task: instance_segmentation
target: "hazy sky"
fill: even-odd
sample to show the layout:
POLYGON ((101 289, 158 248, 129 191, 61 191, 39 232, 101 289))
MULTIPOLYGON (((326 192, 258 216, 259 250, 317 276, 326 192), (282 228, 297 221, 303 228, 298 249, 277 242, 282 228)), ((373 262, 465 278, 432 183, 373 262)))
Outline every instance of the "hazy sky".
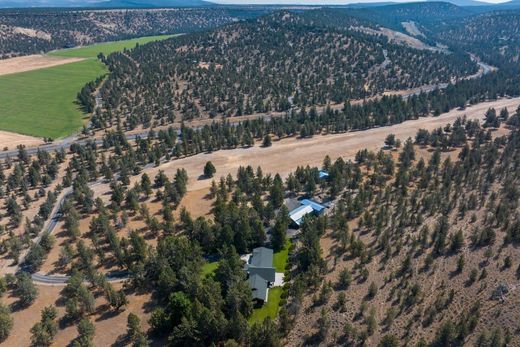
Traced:
MULTIPOLYGON (((320 0, 257 0, 209 0, 216 3, 229 4, 294 4, 304 4, 308 5, 331 4, 339 5, 337 4, 357 3, 380 2, 386 1, 401 2, 413 2, 418 0, 320 0)), ((492 3, 498 3, 508 1, 506 0, 479 0, 492 3)))

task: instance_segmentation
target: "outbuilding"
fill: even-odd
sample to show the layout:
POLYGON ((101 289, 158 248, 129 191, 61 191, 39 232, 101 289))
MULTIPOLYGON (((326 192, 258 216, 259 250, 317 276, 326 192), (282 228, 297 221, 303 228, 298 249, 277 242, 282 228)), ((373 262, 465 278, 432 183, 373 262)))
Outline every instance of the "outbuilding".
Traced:
POLYGON ((301 224, 305 216, 310 214, 315 215, 319 215, 323 213, 326 207, 325 206, 314 201, 309 199, 304 199, 300 201, 300 206, 289 213, 289 217, 291 222, 294 226, 299 227, 301 224))

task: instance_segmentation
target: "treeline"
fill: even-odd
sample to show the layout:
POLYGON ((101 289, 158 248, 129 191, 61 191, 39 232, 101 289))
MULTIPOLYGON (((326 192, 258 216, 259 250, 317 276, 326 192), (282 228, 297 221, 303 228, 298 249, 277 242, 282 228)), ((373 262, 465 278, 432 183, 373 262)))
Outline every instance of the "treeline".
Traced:
POLYGON ((0 11, 0 21, 4 25, 0 29, 0 59, 16 56, 46 52, 56 49, 67 48, 101 42, 127 39, 135 37, 167 34, 184 33, 216 27, 237 20, 255 15, 256 10, 234 10, 202 8, 194 9, 145 9, 98 11, 94 10, 36 9, 17 9, 0 11))
POLYGON ((97 89, 101 83, 104 77, 99 77, 94 81, 88 82, 80 91, 77 95, 77 100, 84 112, 89 114, 93 112, 95 108, 96 104, 96 97, 95 93, 97 89))

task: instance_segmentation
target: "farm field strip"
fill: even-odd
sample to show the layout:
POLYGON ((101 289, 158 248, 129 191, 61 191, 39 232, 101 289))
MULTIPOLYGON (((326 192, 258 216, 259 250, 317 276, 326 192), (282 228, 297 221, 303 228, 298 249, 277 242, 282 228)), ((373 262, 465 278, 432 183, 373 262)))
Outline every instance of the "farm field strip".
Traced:
POLYGON ((78 130, 88 119, 76 103, 76 95, 87 82, 94 80, 108 72, 107 68, 96 58, 99 52, 108 53, 133 47, 138 43, 142 44, 159 39, 171 37, 171 35, 139 38, 130 40, 106 43, 60 51, 55 51, 45 56, 50 61, 61 61, 67 63, 50 67, 0 76, 0 130, 38 137, 49 137, 54 139, 64 137, 78 130))
POLYGON ((0 60, 0 76, 35 70, 39 69, 48 68, 54 66, 61 65, 69 63, 76 62, 83 60, 85 58, 71 57, 65 57, 45 55, 32 55, 28 56, 17 57, 3 60, 0 60))
POLYGON ((178 35, 158 35, 156 36, 149 36, 125 40, 119 41, 113 41, 96 44, 87 46, 64 49, 49 52, 47 55, 57 57, 90 58, 96 58, 99 53, 106 55, 116 51, 122 51, 126 48, 127 49, 135 47, 138 44, 142 45, 150 42, 167 39, 178 35))

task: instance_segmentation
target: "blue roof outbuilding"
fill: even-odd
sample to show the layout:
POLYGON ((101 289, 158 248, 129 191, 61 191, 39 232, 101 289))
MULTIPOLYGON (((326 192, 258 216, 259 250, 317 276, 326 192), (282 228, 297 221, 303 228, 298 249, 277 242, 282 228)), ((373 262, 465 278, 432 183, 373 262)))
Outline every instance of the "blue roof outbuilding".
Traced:
POLYGON ((329 177, 329 173, 327 171, 323 170, 319 170, 319 177, 320 179, 324 178, 328 178, 329 177))
POLYGON ((311 206, 314 211, 319 214, 320 213, 327 207, 323 205, 316 202, 312 200, 307 199, 303 199, 302 201, 301 199, 301 205, 304 206, 311 206))

